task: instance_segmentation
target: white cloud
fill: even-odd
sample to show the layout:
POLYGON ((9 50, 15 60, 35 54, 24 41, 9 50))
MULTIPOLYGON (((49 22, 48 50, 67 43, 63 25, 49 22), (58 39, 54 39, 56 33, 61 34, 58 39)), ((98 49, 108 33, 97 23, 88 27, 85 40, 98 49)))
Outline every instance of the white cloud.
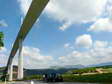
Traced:
POLYGON ((63 31, 70 27, 72 23, 70 22, 66 22, 66 23, 59 27, 59 29, 63 31))
POLYGON ((52 56, 46 56, 41 54, 39 49, 37 48, 25 46, 23 48, 24 64, 25 68, 34 68, 32 69, 39 68, 47 68, 51 65, 52 65, 53 60, 52 56))
POLYGON ((71 44, 67 43, 65 45, 64 43, 64 48, 67 48, 71 46, 69 45, 71 44))
POLYGON ((8 50, 4 47, 0 49, 0 67, 3 66, 5 66, 7 62, 8 58, 8 50))
POLYGON ((7 27, 8 25, 4 20, 0 20, 0 27, 7 27))
POLYGON ((80 47, 89 48, 92 46, 92 39, 90 35, 89 34, 85 34, 80 36, 78 37, 77 37, 75 42, 76 46, 80 47))
POLYGON ((69 55, 59 57, 59 63, 61 63, 63 65, 75 65, 79 64, 86 65, 96 64, 108 62, 112 62, 112 47, 108 47, 104 48, 103 47, 101 48, 96 48, 98 49, 95 48, 91 49, 88 51, 81 52, 79 51, 75 51, 75 50, 68 54, 69 55))
MULTIPOLYGON (((48 68, 54 64, 54 60, 52 56, 46 56, 41 54, 39 49, 34 47, 24 46, 22 52, 22 54, 24 58, 23 62, 24 60, 24 67, 26 68, 37 69, 44 68, 48 68)), ((0 68, 2 66, 6 66, 8 59, 10 53, 9 52, 6 48, 2 48, 0 51, 0 68)), ((17 53, 13 60, 13 65, 17 65, 18 63, 18 53, 17 53)))
POLYGON ((104 10, 105 6, 107 2, 107 0, 85 0, 87 1, 83 0, 65 0, 67 1, 63 0, 51 0, 46 9, 46 13, 49 15, 47 16, 56 20, 65 23, 62 25, 63 26, 59 28, 62 30, 64 30, 70 27, 70 25, 75 24, 73 23, 78 23, 87 22, 94 21, 101 16, 104 10), (71 24, 67 24, 70 22, 71 22, 71 24))
MULTIPOLYGON (((71 25, 78 22, 78 23, 87 22, 93 21, 97 19, 101 14, 102 16, 102 13, 104 9, 105 5, 107 1, 108 0, 85 0, 87 1, 83 0, 50 0, 50 1, 46 8, 45 13, 46 13, 48 17, 53 18, 53 19, 64 23, 61 28, 60 26, 61 31, 62 30, 64 30, 70 27, 70 25, 71 25)), ((30 5, 32 0, 18 0, 20 7, 21 10, 24 15, 25 15, 30 5)))
POLYGON ((84 52, 74 51, 70 53, 66 56, 59 57, 59 60, 62 65, 67 65, 65 64, 72 65, 82 64, 85 65, 90 64, 94 62, 94 59, 91 58, 91 55, 90 57, 88 52, 84 52))
MULTIPOLYGON (((82 51, 84 52, 74 50, 67 54, 68 55, 57 57, 57 58, 54 62, 54 58, 51 56, 46 56, 40 53, 42 52, 37 48, 26 46, 23 47, 24 64, 24 67, 27 68, 37 69, 40 68, 48 68, 50 66, 61 65, 59 64, 64 65, 74 65, 81 64, 85 65, 96 64, 107 62, 112 62, 112 47, 111 45, 107 45, 106 42, 102 41, 96 41, 92 44, 95 45, 93 44, 97 44, 97 42, 99 42, 97 47, 99 47, 99 43, 101 45, 100 48, 98 48, 94 47, 87 51, 82 51), (101 46, 104 45, 106 46, 101 46)), ((4 49, 0 51, 0 66, 2 66, 6 65, 6 64, 8 57, 7 53, 8 51, 5 47, 4 49)), ((18 60, 17 62, 17 55, 15 59, 14 58, 14 63, 12 64, 17 64, 18 60)))
POLYGON ((1 47, 0 49, 0 53, 5 52, 8 50, 4 47, 1 47))
POLYGON ((107 3, 105 7, 105 11, 104 11, 106 15, 110 17, 112 20, 112 0, 107 0, 107 3))
POLYGON ((51 17, 58 20, 63 21, 63 20, 66 21, 80 22, 91 21, 95 19, 100 15, 101 15, 102 12, 107 0, 85 0, 87 1, 83 0, 68 0, 70 1, 66 0, 67 1, 63 0, 51 0, 46 9, 47 13, 50 14, 51 17))
MULTIPOLYGON (((46 9, 46 13, 50 15, 48 16, 50 16, 55 19, 62 21, 64 20, 65 21, 73 21, 78 22, 82 21, 80 22, 91 21, 95 19, 95 18, 102 14, 102 12, 107 2, 107 0, 85 0, 87 1, 81 0, 72 0, 66 1, 68 0, 64 1, 66 0, 50 0, 50 1, 46 9)), ((18 0, 21 10, 23 14, 26 14, 30 5, 32 1, 33 0, 18 0)))
MULTIPOLYGON (((74 48, 74 50, 69 52, 68 54, 64 56, 60 56, 58 59, 58 63, 64 65, 75 65, 79 64, 86 65, 96 64, 108 62, 112 62, 112 42, 105 41, 95 40, 94 42, 90 35, 86 34, 85 34, 83 35, 82 35, 78 37, 77 38, 75 44, 76 42, 76 45, 82 48, 82 47, 89 48, 88 50, 82 50, 84 51, 77 50, 74 48)), ((75 47, 77 46, 73 46, 75 47)))
POLYGON ((94 46, 94 48, 106 48, 108 46, 108 42, 106 41, 95 41, 94 46))
MULTIPOLYGON (((27 68, 34 68, 32 69, 39 68, 48 68, 50 66, 55 66, 55 65, 59 66, 60 64, 63 65, 74 65, 81 64, 85 65, 96 64, 107 62, 112 62, 111 60, 112 58, 112 47, 109 46, 111 45, 107 45, 106 42, 102 41, 96 41, 92 44, 94 45, 98 43, 97 47, 98 48, 95 47, 94 47, 87 51, 82 51, 84 52, 74 50, 67 54, 68 55, 58 57, 54 62, 54 58, 51 56, 45 56, 41 54, 39 49, 37 48, 25 46, 23 49, 24 61, 24 67, 27 68), (98 45, 102 45, 100 46, 98 45), (100 47, 99 49, 98 47, 100 47)), ((17 60, 18 59, 14 60, 17 61, 17 60)))
POLYGON ((32 1, 33 0, 17 0, 20 6, 20 10, 21 10, 23 15, 27 15, 26 14, 29 8, 32 1))
POLYGON ((90 27, 88 31, 101 32, 101 31, 106 32, 112 32, 112 20, 108 18, 102 18, 98 20, 91 26, 90 27))

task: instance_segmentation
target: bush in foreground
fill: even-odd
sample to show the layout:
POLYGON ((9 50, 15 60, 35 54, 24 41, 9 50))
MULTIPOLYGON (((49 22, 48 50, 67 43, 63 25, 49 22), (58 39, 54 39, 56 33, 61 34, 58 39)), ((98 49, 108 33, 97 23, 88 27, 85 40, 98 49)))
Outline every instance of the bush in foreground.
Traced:
POLYGON ((24 80, 31 80, 35 79, 38 80, 42 80, 42 75, 31 75, 33 76, 24 77, 23 81, 24 80))

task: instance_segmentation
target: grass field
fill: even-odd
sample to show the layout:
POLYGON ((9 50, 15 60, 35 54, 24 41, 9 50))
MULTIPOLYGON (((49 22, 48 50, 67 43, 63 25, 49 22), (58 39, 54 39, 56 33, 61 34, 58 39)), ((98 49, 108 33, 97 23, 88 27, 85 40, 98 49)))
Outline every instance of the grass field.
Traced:
POLYGON ((107 69, 103 69, 101 70, 107 73, 112 73, 112 68, 108 68, 107 69))
POLYGON ((103 82, 101 83, 106 82, 107 83, 108 82, 112 82, 112 73, 103 73, 105 74, 100 74, 86 75, 78 75, 68 74, 64 74, 63 77, 64 81, 67 82, 96 82, 94 83, 99 82, 103 82))
POLYGON ((68 71, 67 73, 63 74, 64 81, 69 82, 112 82, 112 66, 104 66, 102 67, 92 67, 86 68, 75 70, 68 71))

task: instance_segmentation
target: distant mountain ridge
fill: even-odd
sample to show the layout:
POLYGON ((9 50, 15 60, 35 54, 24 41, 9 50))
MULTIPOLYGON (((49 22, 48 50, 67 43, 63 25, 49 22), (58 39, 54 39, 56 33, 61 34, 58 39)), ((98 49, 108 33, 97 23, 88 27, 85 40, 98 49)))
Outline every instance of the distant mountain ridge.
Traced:
POLYGON ((64 65, 62 66, 51 66, 50 69, 70 69, 74 68, 78 69, 86 67, 83 65, 64 65))
POLYGON ((106 63, 95 64, 87 66, 88 67, 94 67, 103 66, 107 66, 112 65, 112 62, 104 62, 106 63))

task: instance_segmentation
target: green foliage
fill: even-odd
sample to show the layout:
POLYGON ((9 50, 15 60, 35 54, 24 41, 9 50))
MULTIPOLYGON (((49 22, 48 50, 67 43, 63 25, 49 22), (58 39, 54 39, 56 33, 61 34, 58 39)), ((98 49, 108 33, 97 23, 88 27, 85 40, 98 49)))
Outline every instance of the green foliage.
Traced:
POLYGON ((38 80, 42 80, 42 75, 34 75, 25 77, 24 78, 23 80, 30 80, 34 79, 38 80))
POLYGON ((4 45, 3 40, 4 36, 3 32, 0 32, 0 47, 3 47, 4 45))
POLYGON ((102 69, 112 68, 112 65, 109 65, 105 66, 100 66, 95 68, 104 68, 102 69))
POLYGON ((68 74, 64 74, 63 77, 64 81, 67 82, 112 82, 112 73, 106 73, 104 74, 100 74, 86 75, 78 75, 68 74))
POLYGON ((64 74, 63 73, 63 78, 65 82, 112 82, 112 66, 101 66, 99 67, 93 67, 80 69, 76 70, 72 70, 64 74), (95 70, 100 69, 104 72, 105 72, 107 73, 103 73, 101 74, 97 73, 97 71, 95 70), (94 73, 92 74, 86 74, 87 73, 94 73), (84 72, 85 74, 83 74, 84 72))
POLYGON ((80 75, 84 73, 97 73, 98 72, 97 69, 101 69, 105 74, 105 72, 108 73, 112 73, 112 66, 103 66, 99 67, 92 67, 80 69, 68 71, 67 73, 70 74, 79 74, 80 75))
POLYGON ((4 36, 3 32, 0 32, 0 39, 3 39, 4 37, 4 36))
POLYGON ((87 73, 96 72, 96 68, 94 67, 90 68, 86 68, 82 69, 74 70, 71 71, 72 74, 78 74, 87 73))

